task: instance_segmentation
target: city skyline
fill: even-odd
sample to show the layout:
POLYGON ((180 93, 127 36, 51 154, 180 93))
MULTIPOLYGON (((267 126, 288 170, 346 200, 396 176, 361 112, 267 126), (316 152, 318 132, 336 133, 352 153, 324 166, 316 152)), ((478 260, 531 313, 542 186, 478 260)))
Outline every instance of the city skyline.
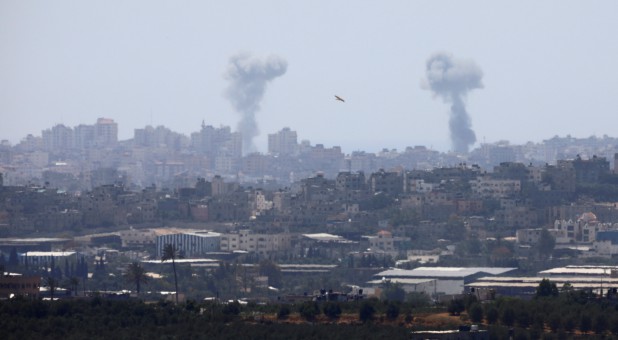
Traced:
POLYGON ((507 5, 479 2, 418 2, 398 1, 382 4, 367 2, 343 2, 337 5, 327 2, 280 3, 275 1, 220 3, 188 2, 178 6, 158 1, 137 1, 121 4, 76 4, 68 1, 27 3, 7 1, 0 3, 0 42, 7 50, 0 57, 0 114, 4 120, 0 127, 0 138, 16 143, 23 137, 60 123, 70 126, 111 116, 119 123, 119 139, 130 139, 135 128, 162 125, 186 135, 197 130, 202 119, 214 126, 230 126, 236 131, 240 118, 224 94, 230 83, 225 77, 230 58, 243 51, 259 59, 274 55, 287 62, 287 72, 267 86, 256 117, 258 150, 265 153, 267 134, 286 126, 300 133, 298 138, 342 148, 347 153, 357 150, 375 152, 385 148, 401 150, 407 146, 424 145, 443 152, 451 149, 448 124, 448 106, 420 87, 427 59, 441 51, 477 63, 484 73, 482 90, 471 92, 465 99, 477 143, 505 140, 520 144, 568 134, 580 138, 610 134, 616 118, 613 100, 618 94, 617 66, 618 48, 609 43, 618 26, 613 17, 618 5, 608 0, 587 4, 574 1, 527 2, 507 5), (346 99, 345 104, 335 100, 334 94, 346 99))
MULTIPOLYGON (((111 146, 118 142, 124 142, 135 141, 139 134, 149 129, 153 132, 159 129, 164 129, 169 133, 183 136, 188 147, 192 147, 192 137, 199 135, 205 128, 226 131, 233 133, 241 132, 229 126, 223 125, 215 126, 205 121, 202 122, 199 128, 186 134, 172 129, 164 125, 147 125, 134 128, 132 135, 127 138, 123 138, 116 132, 120 130, 120 126, 112 117, 99 117, 93 122, 80 122, 73 126, 60 123, 45 128, 38 133, 30 134, 19 139, 17 143, 0 138, 1 142, 8 141, 12 147, 24 142, 28 143, 29 136, 36 138, 51 139, 59 137, 52 137, 55 128, 61 128, 61 136, 67 129, 71 131, 71 143, 77 143, 73 146, 78 149, 96 147, 97 137, 89 141, 89 145, 82 145, 87 135, 83 135, 85 129, 94 129, 98 126, 110 124, 114 126, 113 138, 106 136, 105 146, 111 146)), ((310 146, 321 145, 327 148, 341 148, 343 154, 351 155, 355 152, 378 153, 385 151, 405 152, 407 148, 422 147, 442 153, 452 153, 452 151, 443 151, 435 148, 431 145, 416 144, 405 145, 400 148, 380 148, 373 150, 358 148, 346 150, 339 145, 332 145, 310 138, 301 138, 303 133, 286 126, 274 131, 265 132, 269 140, 262 150, 254 151, 252 153, 269 154, 269 143, 274 142, 271 138, 282 133, 292 133, 297 144, 300 145, 304 142, 309 142, 310 146)), ((538 145, 556 138, 577 140, 581 141, 593 138, 598 140, 618 138, 618 135, 611 135, 579 137, 568 134, 563 136, 557 135, 548 136, 540 140, 530 140, 524 143, 515 143, 505 139, 491 142, 481 141, 468 152, 477 151, 484 145, 505 146, 516 147, 530 143, 538 145)))

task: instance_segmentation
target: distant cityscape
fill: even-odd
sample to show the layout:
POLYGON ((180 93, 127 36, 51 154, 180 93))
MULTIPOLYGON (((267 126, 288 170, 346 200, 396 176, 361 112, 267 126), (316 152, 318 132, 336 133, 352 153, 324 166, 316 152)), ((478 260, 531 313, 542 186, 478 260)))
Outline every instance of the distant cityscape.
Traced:
POLYGON ((0 171, 5 185, 43 185, 73 192, 91 189, 104 184, 122 183, 128 187, 145 187, 153 185, 160 188, 177 188, 191 186, 197 178, 210 179, 217 176, 243 184, 287 186, 299 180, 319 173, 328 178, 334 178, 341 171, 370 173, 380 170, 430 170, 435 168, 456 166, 465 163, 488 171, 503 162, 514 162, 538 166, 555 165, 558 160, 581 158, 586 159, 596 156, 611 159, 618 150, 618 139, 610 136, 581 138, 555 136, 546 140, 517 145, 504 141, 485 143, 465 154, 439 152, 422 145, 408 146, 405 150, 385 149, 376 153, 361 151, 344 154, 339 146, 312 145, 308 140, 298 140, 297 132, 287 127, 268 135, 268 151, 264 153, 249 153, 243 149, 243 136, 228 126, 213 127, 204 122, 189 136, 175 132, 163 126, 136 128, 132 139, 118 141, 118 125, 113 119, 99 118, 94 124, 71 127, 59 124, 42 131, 40 136, 28 135, 14 146, 5 140, 0 143, 0 171))
POLYGON ((618 301, 618 266, 614 265, 618 250, 618 140, 609 136, 580 139, 566 136, 518 146, 503 142, 482 145, 467 154, 443 153, 420 146, 370 153, 360 151, 345 155, 339 148, 297 140, 297 133, 287 127, 268 136, 268 153, 243 153, 242 136, 225 126, 216 128, 205 123, 188 137, 161 126, 136 129, 133 140, 118 141, 116 122, 102 117, 94 125, 54 126, 38 136, 28 136, 15 146, 3 142, 0 148, 0 270, 0 300, 19 295, 54 300, 56 289, 64 291, 60 299, 99 297, 157 301, 230 303, 263 301, 278 306, 328 302, 394 301, 462 312, 467 298, 494 306, 504 297, 563 296, 576 292, 583 301, 618 301))

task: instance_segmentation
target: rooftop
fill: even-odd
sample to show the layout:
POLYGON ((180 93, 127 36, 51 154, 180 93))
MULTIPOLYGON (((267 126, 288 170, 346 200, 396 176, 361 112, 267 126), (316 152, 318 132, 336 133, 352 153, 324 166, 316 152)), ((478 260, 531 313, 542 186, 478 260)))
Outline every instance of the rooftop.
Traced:
POLYGON ((490 267, 419 267, 411 270, 399 269, 390 269, 376 274, 377 277, 421 278, 461 278, 482 273, 486 273, 490 275, 499 275, 518 269, 516 268, 490 267))

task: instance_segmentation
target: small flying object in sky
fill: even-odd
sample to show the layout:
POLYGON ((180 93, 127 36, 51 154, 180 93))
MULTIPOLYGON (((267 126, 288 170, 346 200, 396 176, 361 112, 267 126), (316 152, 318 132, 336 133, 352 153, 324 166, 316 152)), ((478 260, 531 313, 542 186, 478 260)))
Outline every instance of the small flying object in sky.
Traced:
POLYGON ((345 100, 340 97, 336 95, 335 94, 335 99, 342 102, 345 102, 345 100))

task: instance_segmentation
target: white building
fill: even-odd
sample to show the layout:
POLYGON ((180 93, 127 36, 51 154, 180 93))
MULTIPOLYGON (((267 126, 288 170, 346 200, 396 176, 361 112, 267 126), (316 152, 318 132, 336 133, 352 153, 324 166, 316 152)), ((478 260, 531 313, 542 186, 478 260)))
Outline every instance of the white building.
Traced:
POLYGON ((498 199, 506 197, 512 194, 517 193, 521 191, 521 181, 517 180, 500 180, 483 177, 478 177, 477 179, 469 182, 471 186, 472 192, 482 197, 489 197, 498 199))
POLYGON ((120 231, 119 234, 122 243, 122 247, 144 246, 149 245, 154 245, 156 241, 157 234, 155 230, 149 229, 135 229, 131 228, 131 229, 120 231))
POLYGON ((203 231, 197 231, 193 232, 184 232, 159 235, 156 238, 157 258, 162 256, 165 245, 170 244, 174 246, 183 256, 188 258, 201 256, 209 252, 219 251, 220 247, 220 241, 221 235, 218 233, 203 231))
POLYGON ((251 252, 255 252, 261 255, 265 255, 274 252, 290 250, 291 248, 291 234, 287 233, 269 234, 256 234, 249 230, 241 230, 237 233, 222 234, 220 246, 221 251, 228 251, 230 252, 240 250, 251 252))
POLYGON ((471 267, 467 268, 459 267, 419 267, 412 270, 396 269, 391 269, 375 274, 373 279, 382 280, 391 280, 406 279, 424 279, 435 280, 432 296, 462 294, 464 291, 464 285, 473 282, 478 278, 488 276, 501 275, 508 272, 516 270, 518 268, 484 267, 471 267))

